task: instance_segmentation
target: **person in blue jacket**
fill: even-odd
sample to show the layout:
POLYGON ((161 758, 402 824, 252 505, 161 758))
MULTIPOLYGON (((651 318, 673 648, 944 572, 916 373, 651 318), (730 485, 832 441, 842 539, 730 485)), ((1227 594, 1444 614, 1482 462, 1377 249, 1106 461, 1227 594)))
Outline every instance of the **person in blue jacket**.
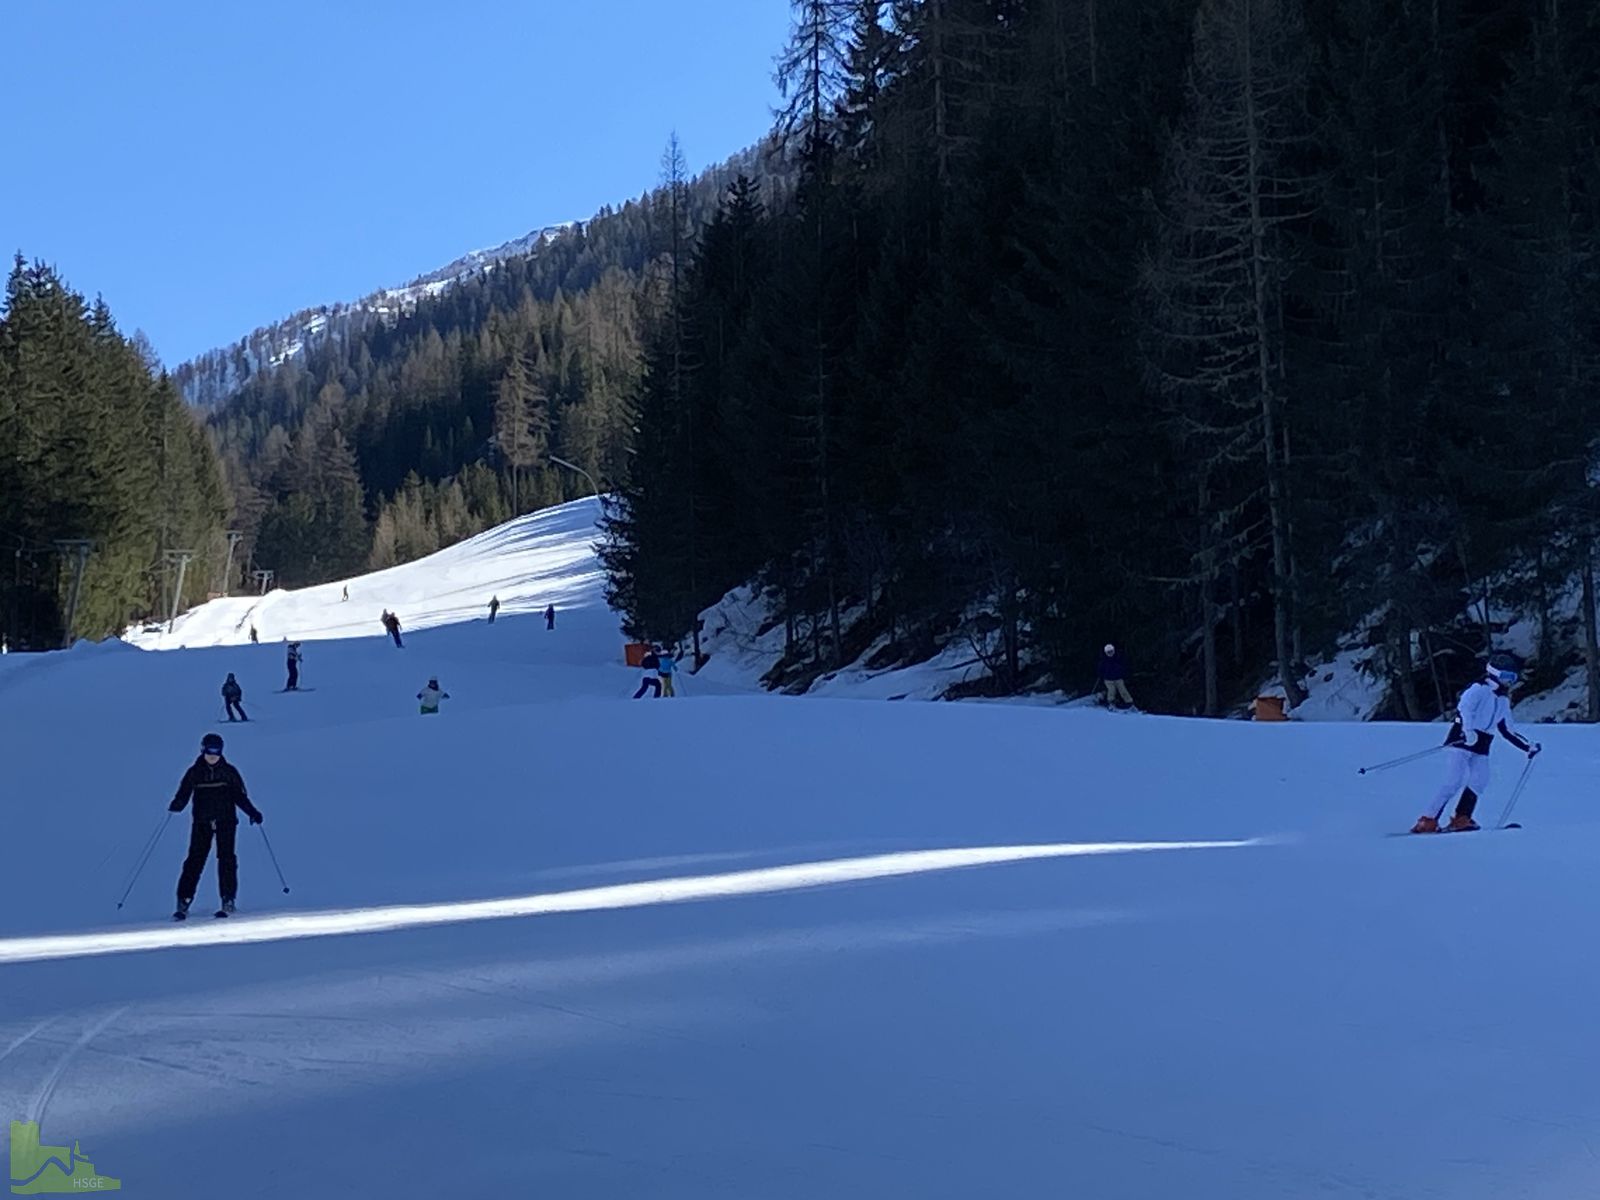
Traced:
POLYGON ((1126 685, 1127 667, 1123 656, 1114 644, 1106 643, 1097 664, 1097 685, 1104 685, 1107 705, 1111 707, 1136 707, 1126 685))

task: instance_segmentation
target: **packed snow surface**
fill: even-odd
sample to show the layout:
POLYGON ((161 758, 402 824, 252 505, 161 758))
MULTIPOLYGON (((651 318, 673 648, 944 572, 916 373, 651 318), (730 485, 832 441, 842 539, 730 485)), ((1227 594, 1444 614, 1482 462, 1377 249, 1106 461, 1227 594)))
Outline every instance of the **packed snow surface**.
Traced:
MULTIPOLYGON (((1600 1188, 1600 1045, 1592 1035, 1600 962, 1583 944, 1600 917, 1600 826, 1590 800, 1600 745, 1587 727, 1548 728, 1516 813, 1526 829, 1400 838, 1434 788, 1441 756, 1364 777, 1355 768, 1429 747, 1439 726, 1204 722, 1061 708, 771 697, 691 676, 680 700, 639 702, 591 554, 593 504, 531 517, 419 564, 334 587, 203 606, 143 653, 122 644, 0 659, 5 869, 0 872, 0 1113, 88 1156, 131 1197, 729 1197, 1462 1198, 1582 1196, 1600 1188), (166 920, 190 819, 164 807, 207 730, 219 728, 258 805, 291 892, 284 895, 260 830, 240 827, 240 915, 216 922, 211 869, 187 925, 166 920), (306 640, 305 693, 282 695, 282 637, 306 640), (218 688, 236 672, 252 722, 222 726, 218 688), (450 695, 438 717, 419 716, 415 694, 432 674, 450 695), (407 623, 403 650, 377 628, 384 606, 407 623), (120 911, 115 905, 151 835, 155 850, 120 911), (263 644, 250 645, 238 619, 253 611, 263 644), (490 627, 483 607, 496 590, 506 608, 490 627)), ((1524 763, 1501 747, 1479 819, 1497 817, 1524 763)))

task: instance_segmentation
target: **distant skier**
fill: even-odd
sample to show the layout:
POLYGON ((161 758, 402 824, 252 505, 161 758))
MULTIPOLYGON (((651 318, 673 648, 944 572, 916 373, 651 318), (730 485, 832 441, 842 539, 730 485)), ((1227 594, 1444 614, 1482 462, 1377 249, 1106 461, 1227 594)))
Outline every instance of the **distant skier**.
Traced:
POLYGON ((342 602, 349 601, 349 592, 348 585, 345 585, 342 590, 342 602))
POLYGON ((1435 797, 1430 812, 1424 813, 1413 826, 1412 833, 1439 833, 1439 820, 1446 806, 1456 800, 1456 808, 1447 828, 1451 831, 1468 831, 1480 828, 1473 818, 1475 807, 1490 782, 1489 751, 1496 733, 1531 759, 1543 749, 1539 743, 1531 743, 1518 732, 1512 720, 1509 693, 1519 679, 1519 671, 1509 660, 1489 661, 1482 681, 1471 684, 1461 695, 1455 719, 1445 741, 1449 761, 1446 780, 1435 797))
POLYGON ((660 681, 660 694, 662 698, 672 698, 676 695, 674 682, 677 668, 677 663, 671 652, 665 649, 661 649, 658 654, 658 674, 660 681))
POLYGON ((556 615, 556 611, 553 605, 549 605, 545 611, 545 616, 547 631, 555 629, 556 615))
POLYGON ((430 678, 429 682, 422 691, 416 695, 420 703, 420 715, 438 715, 439 707, 441 700, 450 698, 449 694, 442 692, 436 678, 430 678))
POLYGON ((660 660, 657 650, 653 648, 641 658, 640 666, 644 673, 640 686, 632 698, 636 700, 644 697, 646 691, 654 691, 654 698, 660 698, 662 691, 661 680, 655 672, 659 670, 660 660))
POLYGON ((193 817, 189 849, 178 882, 175 920, 185 920, 215 839, 220 905, 218 917, 233 913, 239 884, 235 848, 239 811, 244 812, 252 824, 260 824, 264 817, 251 801, 238 770, 223 758, 223 739, 215 733, 208 733, 202 740, 201 754, 185 773, 168 810, 179 813, 193 800, 193 817))
POLYGON ((259 644, 259 636, 256 628, 253 624, 250 628, 250 641, 254 644, 259 644))
POLYGON ((287 680, 285 691, 298 690, 301 658, 300 642, 294 641, 287 644, 286 658, 287 680))
POLYGON ((1127 667, 1123 656, 1114 644, 1107 642, 1097 663, 1097 683, 1105 688, 1106 704, 1111 708, 1124 707, 1136 707, 1126 685, 1127 667))
POLYGON ((384 627, 392 638, 397 648, 403 648, 403 643, 401 637, 401 622, 395 613, 385 610, 382 620, 384 627))
POLYGON ((492 625, 495 622, 500 606, 497 596, 491 598, 489 606, 489 614, 488 623, 492 625))
POLYGON ((221 689, 221 694, 225 701, 225 708, 228 721, 249 721, 242 707, 242 690, 233 673, 229 673, 221 689))

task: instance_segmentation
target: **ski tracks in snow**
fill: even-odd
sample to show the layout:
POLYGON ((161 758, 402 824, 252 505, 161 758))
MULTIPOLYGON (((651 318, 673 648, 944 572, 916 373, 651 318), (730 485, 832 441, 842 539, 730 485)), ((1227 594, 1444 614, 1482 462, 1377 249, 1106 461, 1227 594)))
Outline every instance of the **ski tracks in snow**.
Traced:
MULTIPOLYGON (((23 1110, 25 1120, 42 1123, 50 1103, 63 1077, 74 1060, 90 1043, 126 1013, 131 1006, 125 1005, 100 1018, 58 1056, 32 1098, 23 1110)), ((58 1021, 58 1017, 48 1017, 14 1039, 0 1051, 0 1064, 4 1062, 37 1038, 58 1021)), ((15 1078, 16 1071, 8 1071, 10 1077, 15 1078)))
POLYGON ((42 1125, 44 1116, 51 1100, 68 1067, 83 1049, 127 1012, 130 1006, 125 1005, 113 1011, 93 1024, 60 1055, 29 1107, 27 1119, 42 1125))

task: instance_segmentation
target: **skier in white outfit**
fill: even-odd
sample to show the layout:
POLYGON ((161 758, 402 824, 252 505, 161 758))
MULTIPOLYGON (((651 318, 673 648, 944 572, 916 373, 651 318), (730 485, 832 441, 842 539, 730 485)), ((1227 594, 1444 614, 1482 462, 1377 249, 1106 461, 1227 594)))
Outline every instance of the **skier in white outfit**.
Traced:
POLYGON ((1512 719, 1509 692, 1520 676, 1515 666, 1489 662, 1483 680, 1468 687, 1460 698, 1456 719, 1446 740, 1449 773, 1430 807, 1416 822, 1412 833, 1439 833, 1439 820, 1446 806, 1456 800, 1456 808, 1447 828, 1453 832, 1479 829, 1472 812, 1489 784, 1489 750, 1496 734, 1532 759, 1543 747, 1526 739, 1516 729, 1512 719))

